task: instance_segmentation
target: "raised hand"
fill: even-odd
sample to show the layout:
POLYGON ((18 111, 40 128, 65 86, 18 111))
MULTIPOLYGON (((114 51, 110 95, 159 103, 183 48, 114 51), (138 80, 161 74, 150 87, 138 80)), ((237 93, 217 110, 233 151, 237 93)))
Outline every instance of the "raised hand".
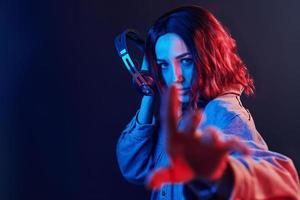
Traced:
POLYGON ((175 86, 171 86, 166 92, 165 96, 162 98, 161 111, 161 116, 163 132, 167 133, 166 140, 166 150, 170 158, 170 163, 169 167, 156 169, 150 174, 147 180, 147 186, 152 189, 159 189, 163 183, 184 183, 200 177, 212 181, 220 179, 223 175, 228 164, 228 157, 230 152, 234 151, 246 155, 250 154, 250 151, 246 145, 236 137, 232 137, 226 140, 222 138, 222 133, 213 127, 210 127, 200 131, 197 128, 202 118, 202 113, 199 111, 191 111, 184 115, 182 120, 187 122, 182 129, 178 129, 179 116, 181 115, 181 106, 180 104, 177 90, 175 86))

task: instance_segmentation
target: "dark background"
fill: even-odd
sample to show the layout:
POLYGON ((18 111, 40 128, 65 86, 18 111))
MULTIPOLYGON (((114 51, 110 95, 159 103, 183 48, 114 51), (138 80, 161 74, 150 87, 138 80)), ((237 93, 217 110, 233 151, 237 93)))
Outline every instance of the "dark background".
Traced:
POLYGON ((126 182, 121 175, 116 162, 115 147, 119 134, 138 108, 140 97, 131 86, 131 80, 114 48, 113 40, 116 35, 126 28, 135 28, 145 36, 147 30, 154 20, 167 10, 183 4, 195 3, 211 10, 230 31, 237 42, 240 54, 255 79, 256 87, 256 96, 244 99, 244 103, 252 113, 258 129, 267 142, 271 150, 280 152, 292 158, 299 172, 300 162, 300 116, 300 78, 300 15, 299 10, 300 4, 299 0, 260 0, 242 1, 238 0, 192 1, 141 1, 137 0, 125 1, 73 0, 60 1, 56 0, 30 1, 13 0, 7 1, 1 0, 0 5, 0 199, 44 199, 83 199, 88 200, 125 199, 147 199, 149 194, 143 186, 136 186, 126 182))

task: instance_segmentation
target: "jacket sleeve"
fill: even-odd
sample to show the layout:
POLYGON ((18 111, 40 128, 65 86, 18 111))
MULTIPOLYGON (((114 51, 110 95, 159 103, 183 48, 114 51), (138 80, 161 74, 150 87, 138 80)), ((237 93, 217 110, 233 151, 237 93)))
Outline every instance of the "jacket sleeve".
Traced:
POLYGON ((252 155, 247 157, 239 155, 232 154, 229 159, 229 165, 232 170, 234 179, 233 188, 231 194, 231 199, 300 199, 300 188, 298 175, 294 165, 291 159, 281 154, 269 150, 261 138, 258 132, 251 130, 252 126, 250 126, 239 116, 235 116, 232 121, 223 131, 225 135, 235 135, 239 137, 248 144, 248 145, 252 151, 252 155))
POLYGON ((281 154, 270 151, 265 143, 255 128, 252 118, 245 119, 238 115, 232 115, 230 118, 229 123, 221 129, 224 139, 233 135, 237 136, 247 144, 252 151, 252 155, 247 157, 234 153, 230 154, 229 159, 230 176, 225 176, 226 180, 222 180, 218 182, 210 183, 201 180, 201 179, 193 181, 187 185, 186 190, 185 188, 187 194, 196 196, 201 199, 229 199, 237 200, 239 199, 248 200, 259 199, 263 200, 268 199, 300 199, 300 191, 298 174, 291 159, 281 154), (220 184, 220 182, 228 184, 220 184), (220 188, 225 186, 227 188, 220 188))
POLYGON ((137 120, 138 111, 136 114, 122 132, 118 141, 116 151, 118 163, 120 170, 123 176, 130 182, 138 184, 143 184, 146 177, 149 172, 153 167, 154 163, 153 155, 153 151, 155 140, 153 136, 156 128, 155 124, 156 124, 154 116, 151 124, 140 124, 137 120))

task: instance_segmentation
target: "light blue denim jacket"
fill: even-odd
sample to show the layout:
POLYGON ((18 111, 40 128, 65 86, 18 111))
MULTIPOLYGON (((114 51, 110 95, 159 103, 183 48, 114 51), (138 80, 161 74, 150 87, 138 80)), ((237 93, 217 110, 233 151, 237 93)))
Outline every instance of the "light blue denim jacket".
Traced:
MULTIPOLYGON (((233 135, 240 137, 250 147, 253 152, 252 156, 246 158, 236 154, 231 154, 229 164, 233 172, 234 181, 233 186, 230 192, 230 199, 261 199, 283 197, 288 197, 292 199, 298 199, 299 194, 299 179, 292 161, 287 157, 281 154, 275 152, 269 151, 266 144, 256 129, 254 122, 249 111, 242 106, 239 93, 227 93, 210 101, 202 111, 205 117, 204 121, 199 124, 199 128, 204 128, 211 125, 216 127, 223 133, 222 137, 229 137, 233 135)), ((126 179, 130 182, 138 184, 144 184, 147 176, 153 169, 168 165, 169 160, 164 147, 164 135, 161 131, 154 116, 151 124, 139 124, 137 121, 137 113, 122 133, 117 144, 117 156, 118 162, 121 172, 126 179)), ((187 184, 166 184, 159 191, 152 191, 151 200, 172 200, 197 199, 216 199, 215 194, 218 184, 207 184, 203 182, 195 181, 187 184)))

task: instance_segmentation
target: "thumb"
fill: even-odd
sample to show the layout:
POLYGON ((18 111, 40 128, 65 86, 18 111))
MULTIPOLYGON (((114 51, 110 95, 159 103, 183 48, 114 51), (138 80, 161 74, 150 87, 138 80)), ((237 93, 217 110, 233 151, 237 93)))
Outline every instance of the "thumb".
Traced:
POLYGON ((165 183, 167 183, 171 181, 171 177, 170 170, 171 172, 170 168, 159 168, 150 174, 147 178, 146 183, 146 187, 153 190, 157 190, 165 183))

